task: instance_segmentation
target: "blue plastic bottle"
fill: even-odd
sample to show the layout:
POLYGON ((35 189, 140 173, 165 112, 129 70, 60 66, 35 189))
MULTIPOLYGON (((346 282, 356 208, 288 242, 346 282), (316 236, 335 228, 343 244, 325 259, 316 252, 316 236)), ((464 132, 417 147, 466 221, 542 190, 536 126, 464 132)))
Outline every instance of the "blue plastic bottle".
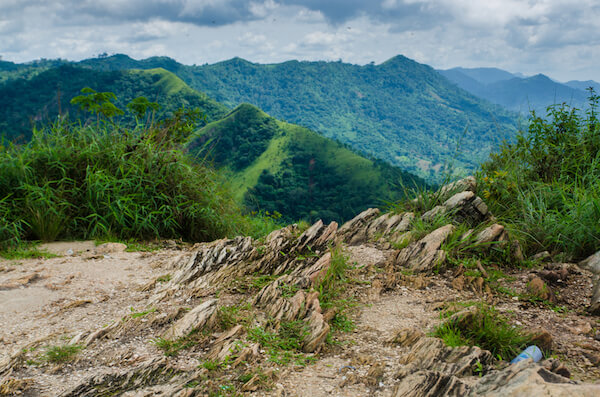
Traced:
POLYGON ((516 363, 523 360, 530 358, 532 358, 534 362, 536 362, 540 361, 542 357, 542 352, 537 346, 533 345, 528 347, 510 362, 512 364, 516 363))

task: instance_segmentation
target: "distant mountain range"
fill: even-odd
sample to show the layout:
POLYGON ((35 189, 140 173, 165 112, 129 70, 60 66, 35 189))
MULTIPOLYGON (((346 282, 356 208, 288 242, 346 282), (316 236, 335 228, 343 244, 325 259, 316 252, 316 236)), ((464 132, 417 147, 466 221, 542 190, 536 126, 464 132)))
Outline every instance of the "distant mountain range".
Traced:
POLYGON ((527 77, 519 73, 512 73, 496 68, 457 68, 445 70, 438 70, 438 72, 461 88, 475 95, 501 105, 507 108, 527 115, 531 109, 544 114, 547 107, 553 104, 565 103, 578 108, 586 108, 588 94, 585 90, 589 87, 594 87, 598 92, 600 84, 592 80, 584 81, 570 81, 566 83, 557 82, 542 74, 527 77))

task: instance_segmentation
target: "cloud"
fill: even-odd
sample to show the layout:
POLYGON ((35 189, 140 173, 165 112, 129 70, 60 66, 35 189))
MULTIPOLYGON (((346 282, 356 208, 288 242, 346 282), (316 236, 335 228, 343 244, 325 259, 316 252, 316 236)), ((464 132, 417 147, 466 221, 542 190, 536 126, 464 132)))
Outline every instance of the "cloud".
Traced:
POLYGON ((238 56, 257 62, 269 63, 292 59, 323 60, 341 59, 354 63, 381 62, 399 53, 437 68, 494 66, 527 73, 545 73, 557 78, 600 79, 600 72, 593 61, 600 56, 600 29, 596 26, 600 16, 600 4, 595 0, 493 0, 480 1, 466 0, 0 0, 0 53, 6 60, 25 61, 43 57, 80 59, 104 52, 124 52, 133 56, 166 55, 187 63, 212 62, 238 56), (586 73, 579 77, 572 73, 586 73))

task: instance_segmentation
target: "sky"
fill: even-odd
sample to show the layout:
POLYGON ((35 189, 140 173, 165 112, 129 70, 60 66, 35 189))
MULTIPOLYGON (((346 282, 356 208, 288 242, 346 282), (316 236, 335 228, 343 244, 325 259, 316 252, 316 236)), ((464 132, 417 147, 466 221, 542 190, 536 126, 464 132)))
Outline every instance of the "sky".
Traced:
POLYGON ((138 59, 154 56, 169 56, 184 64, 213 63, 238 56, 256 63, 276 63, 292 59, 309 60, 339 60, 355 64, 380 63, 399 54, 440 69, 456 67, 495 67, 528 75, 543 73, 559 81, 600 79, 600 1, 596 0, 203 0, 0 0, 0 55, 4 61, 26 62, 41 58, 79 60, 105 53, 124 53, 138 59))

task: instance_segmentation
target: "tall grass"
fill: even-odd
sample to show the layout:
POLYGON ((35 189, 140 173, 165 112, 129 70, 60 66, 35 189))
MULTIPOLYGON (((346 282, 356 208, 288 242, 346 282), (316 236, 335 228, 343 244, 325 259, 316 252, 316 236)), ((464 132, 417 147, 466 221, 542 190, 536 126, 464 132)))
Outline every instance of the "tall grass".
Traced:
POLYGON ((480 188, 493 213, 504 221, 521 240, 526 250, 531 253, 542 249, 565 253, 573 259, 580 259, 600 249, 600 123, 597 117, 598 102, 600 97, 590 90, 590 108, 585 113, 564 104, 549 107, 545 118, 532 113, 531 121, 527 132, 522 132, 515 143, 505 143, 497 154, 492 154, 490 160, 483 165, 478 177, 480 188))
POLYGON ((32 140, 24 146, 8 145, 0 148, 0 250, 5 249, 25 239, 53 240, 67 238, 89 238, 110 236, 124 239, 179 238, 194 241, 204 241, 238 233, 247 233, 258 228, 271 229, 274 225, 264 225, 251 217, 243 217, 221 176, 207 164, 199 164, 184 153, 176 142, 168 139, 169 130, 159 138, 146 130, 124 130, 111 122, 87 126, 59 122, 43 130, 34 131, 32 140))

